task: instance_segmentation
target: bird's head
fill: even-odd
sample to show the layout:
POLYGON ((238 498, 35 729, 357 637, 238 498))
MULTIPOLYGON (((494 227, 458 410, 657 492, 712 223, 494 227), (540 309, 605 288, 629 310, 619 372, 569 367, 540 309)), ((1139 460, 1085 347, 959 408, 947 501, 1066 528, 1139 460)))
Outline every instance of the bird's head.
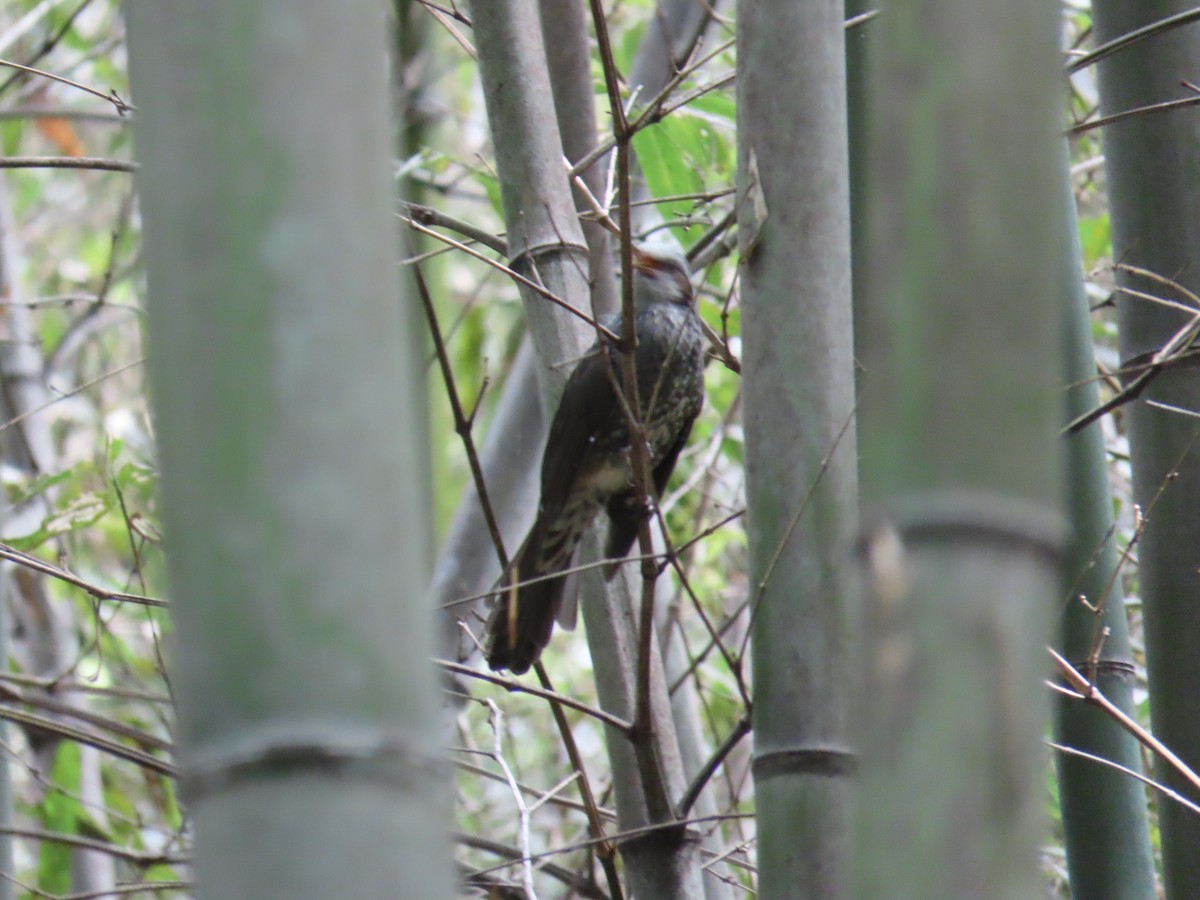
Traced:
POLYGON ((654 246, 643 244, 633 246, 634 292, 635 305, 640 309, 654 303, 665 302, 686 306, 692 304, 693 296, 689 266, 685 255, 676 248, 660 245, 654 246))

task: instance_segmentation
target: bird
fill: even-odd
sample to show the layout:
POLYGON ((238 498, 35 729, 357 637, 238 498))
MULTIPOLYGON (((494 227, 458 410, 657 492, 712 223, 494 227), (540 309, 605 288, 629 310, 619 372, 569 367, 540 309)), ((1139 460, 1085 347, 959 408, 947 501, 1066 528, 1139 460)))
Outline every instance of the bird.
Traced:
MULTIPOLYGON (((603 508, 610 521, 605 550, 606 577, 611 578, 637 538, 638 529, 650 511, 638 499, 634 483, 628 413, 616 391, 622 380, 622 351, 614 341, 601 337, 570 373, 550 427, 541 465, 541 494, 536 518, 523 543, 493 588, 494 604, 485 628, 484 655, 491 670, 523 674, 540 657, 563 607, 567 570, 580 539, 603 508)), ((696 309, 687 258, 675 247, 637 245, 633 246, 634 352, 638 403, 649 449, 652 483, 647 486, 655 501, 661 496, 704 401, 705 338, 696 309)), ((611 334, 623 335, 620 313, 604 323, 611 334)))

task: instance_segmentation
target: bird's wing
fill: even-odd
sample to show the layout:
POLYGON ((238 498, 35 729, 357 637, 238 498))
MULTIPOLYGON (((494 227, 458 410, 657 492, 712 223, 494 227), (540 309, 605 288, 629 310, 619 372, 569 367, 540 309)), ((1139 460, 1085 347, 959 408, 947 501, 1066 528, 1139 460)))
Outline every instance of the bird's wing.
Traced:
MULTIPOLYGON (((635 489, 631 489, 612 495, 607 505, 607 511, 610 521, 604 556, 610 560, 619 561, 625 558, 636 541, 640 524, 646 515, 646 510, 637 502, 635 489)), ((653 502, 660 499, 676 464, 678 457, 688 440, 692 423, 689 422, 653 470, 653 502)), ((610 577, 615 568, 606 569, 606 577, 610 577)))
POLYGON ((667 484, 682 450, 686 446, 695 417, 680 430, 679 435, 653 471, 654 492, 656 498, 661 498, 667 484))
MULTIPOLYGON (((561 510, 549 508, 551 504, 564 502, 580 478, 586 476, 602 459, 601 447, 597 446, 596 437, 613 434, 622 425, 623 421, 604 353, 595 345, 574 370, 568 380, 558 407, 552 420, 543 457, 541 479, 542 515, 552 516, 561 510)), ((609 349, 614 364, 618 358, 616 351, 609 349)))

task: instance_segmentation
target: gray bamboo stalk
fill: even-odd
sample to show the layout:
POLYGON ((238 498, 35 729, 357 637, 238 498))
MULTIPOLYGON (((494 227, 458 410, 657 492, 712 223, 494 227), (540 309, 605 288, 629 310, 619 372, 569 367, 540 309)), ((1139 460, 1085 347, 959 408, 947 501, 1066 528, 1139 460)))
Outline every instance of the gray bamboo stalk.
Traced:
POLYGON ((436 741, 429 615, 422 574, 426 520, 413 419, 422 400, 409 380, 417 336, 403 328, 389 165, 392 143, 385 64, 386 32, 383 4, 370 0, 276 4, 251 0, 138 0, 129 4, 131 86, 138 103, 138 142, 149 288, 149 364, 163 468, 163 502, 178 642, 173 671, 179 706, 181 784, 196 828, 194 867, 201 894, 226 898, 446 897, 450 894, 445 793, 436 741))
MULTIPOLYGON (((1137 717, 1133 695, 1135 665, 1130 648, 1124 598, 1117 572, 1117 550, 1103 434, 1098 423, 1067 439, 1066 474, 1068 510, 1071 524, 1066 553, 1064 606, 1059 622, 1059 647, 1064 656, 1095 682, 1103 694, 1131 717, 1137 717)), ((1136 779, 1096 762, 1061 752, 1056 757, 1071 893, 1076 900, 1152 900, 1156 896, 1154 861, 1149 835, 1145 787, 1136 779)), ((1066 148, 1059 168, 1067 225, 1059 295, 1066 300, 1065 356, 1066 364, 1066 417, 1069 422, 1100 404, 1088 300, 1084 291, 1080 249, 1066 148)), ((1061 695, 1055 695, 1056 742, 1110 761, 1136 773, 1143 770, 1138 742, 1099 708, 1061 695)))
MULTIPOLYGON (((528 271, 532 260, 545 286, 577 306, 588 306, 587 258, 568 183, 535 0, 477 3, 473 7, 474 32, 499 175, 512 266, 528 271)), ((681 794, 685 784, 660 663, 655 647, 651 681, 654 728, 637 749, 622 736, 606 732, 613 772, 619 828, 626 829, 672 822, 671 802, 681 794)), ((627 577, 618 579, 608 591, 595 571, 580 578, 580 595, 601 706, 616 715, 632 720, 634 712, 637 628, 627 577)), ((698 860, 691 837, 683 827, 671 827, 622 845, 631 890, 636 896, 664 898, 703 896, 698 860)), ((547 409, 553 409, 570 368, 560 363, 577 357, 595 333, 536 296, 525 295, 525 309, 537 354, 547 409)), ((593 536, 585 540, 582 559, 596 559, 599 551, 593 536)))
MULTIPOLYGON (((1200 409, 1200 383, 1192 367, 1162 371, 1125 413, 1133 473, 1133 494, 1147 519, 1137 547, 1143 605, 1151 716, 1156 736, 1194 769, 1200 765, 1200 656, 1196 653, 1193 636, 1200 632, 1200 515, 1200 426, 1195 418, 1150 405, 1157 402, 1193 411, 1200 409)), ((1195 179, 1200 112, 1193 107, 1166 114, 1136 116, 1103 129, 1111 210, 1114 259, 1174 280, 1194 294, 1200 291, 1200 270, 1195 261, 1200 242, 1200 183, 1195 179)), ((1101 109, 1106 115, 1193 94, 1179 80, 1200 69, 1200 26, 1192 24, 1137 44, 1102 61, 1099 73, 1101 109)), ((1165 888, 1168 898, 1200 897, 1200 817, 1172 802, 1159 803, 1165 888)), ((1121 360, 1128 362, 1159 349, 1188 318, 1188 313, 1118 294, 1121 360)), ((1191 6, 1179 1, 1098 0, 1093 6, 1097 42, 1104 42, 1191 6)), ((1188 302, 1177 290, 1126 274, 1118 274, 1118 284, 1188 302)), ((1159 765, 1157 777, 1196 801, 1200 796, 1167 767, 1159 765)))
MULTIPOLYGON (((504 211, 510 265, 579 310, 588 311, 588 251, 577 219, 564 164, 562 142, 556 119, 535 0, 476 3, 472 11, 484 96, 492 132, 504 211)), ((594 338, 594 332, 583 321, 559 310, 539 295, 522 286, 529 330, 534 340, 545 409, 553 410, 574 361, 594 338)))
POLYGON ((1061 462, 1059 372, 1061 306, 1053 302, 1061 286, 1066 230, 1059 178, 1058 10, 1033 0, 1000 6, 982 0, 927 0, 887 6, 870 27, 866 280, 861 304, 860 474, 869 525, 863 543, 867 595, 864 669, 867 683, 858 710, 865 729, 858 818, 857 897, 908 900, 931 898, 1028 898, 1045 893, 1038 864, 1044 790, 1042 732, 1048 707, 1044 685, 1050 598, 1059 592, 1061 462))
MULTIPOLYGON (((562 141, 562 151, 570 162, 580 160, 597 145, 595 95, 590 62, 591 56, 585 3, 562 3, 557 0, 539 0, 540 17, 556 116, 562 141)), ((591 307, 599 316, 617 312, 619 301, 608 232, 598 222, 585 220, 582 225, 589 252, 589 281, 591 285, 591 307)), ((605 198, 606 166, 610 156, 600 158, 579 174, 593 197, 603 203, 605 198)), ((576 185, 572 185, 577 210, 583 213, 593 212, 591 206, 576 185)))
MULTIPOLYGON (((865 196, 867 164, 868 68, 868 45, 875 26, 869 22, 858 27, 846 30, 847 94, 852 256, 852 282, 857 286, 865 283, 865 266, 867 233, 865 196)), ((871 0, 845 0, 845 17, 850 19, 877 8, 871 0)), ((857 311, 863 292, 855 290, 856 357, 861 357, 863 352, 858 333, 861 321, 857 311)))
POLYGON ((843 19, 842 3, 831 0, 803 3, 781 0, 738 3, 738 222, 742 256, 747 504, 753 620, 754 762, 760 896, 829 899, 850 895, 848 718, 852 590, 849 561, 857 519, 854 428, 850 426, 854 405, 843 19))
MULTIPOLYGON (((651 711, 650 735, 638 737, 646 743, 639 747, 607 728, 605 736, 611 764, 618 829, 625 831, 658 826, 620 844, 632 896, 682 900, 702 900, 706 894, 696 831, 674 821, 674 805, 686 790, 686 779, 657 641, 652 649, 650 679, 651 711)), ((598 576, 581 579, 582 612, 586 625, 600 703, 604 709, 630 722, 636 718, 638 623, 635 600, 641 587, 626 565, 612 584, 609 597, 604 598, 598 576)), ((595 534, 585 537, 584 558, 597 558, 601 549, 595 534)))

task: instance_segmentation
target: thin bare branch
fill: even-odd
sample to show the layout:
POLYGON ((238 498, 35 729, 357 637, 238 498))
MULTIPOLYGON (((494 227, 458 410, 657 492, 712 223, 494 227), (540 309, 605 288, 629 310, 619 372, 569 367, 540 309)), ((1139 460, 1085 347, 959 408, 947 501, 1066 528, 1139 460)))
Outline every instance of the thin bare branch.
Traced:
POLYGON ((1145 747, 1161 759, 1194 787, 1200 791, 1200 777, 1181 758, 1104 696, 1097 686, 1083 675, 1053 648, 1047 648, 1060 673, 1074 691, 1079 692, 1074 694, 1051 682, 1051 687, 1060 692, 1098 706, 1145 747))
POLYGON ((85 169, 134 173, 139 170, 139 165, 135 162, 117 159, 85 157, 49 156, 30 156, 26 157, 0 157, 0 169, 17 168, 48 168, 85 169))
POLYGON ((118 114, 123 115, 130 111, 135 111, 136 107, 126 102, 112 89, 106 94, 95 89, 71 80, 39 69, 0 59, 0 66, 6 67, 61 83, 90 94, 108 102, 112 103, 118 114))

